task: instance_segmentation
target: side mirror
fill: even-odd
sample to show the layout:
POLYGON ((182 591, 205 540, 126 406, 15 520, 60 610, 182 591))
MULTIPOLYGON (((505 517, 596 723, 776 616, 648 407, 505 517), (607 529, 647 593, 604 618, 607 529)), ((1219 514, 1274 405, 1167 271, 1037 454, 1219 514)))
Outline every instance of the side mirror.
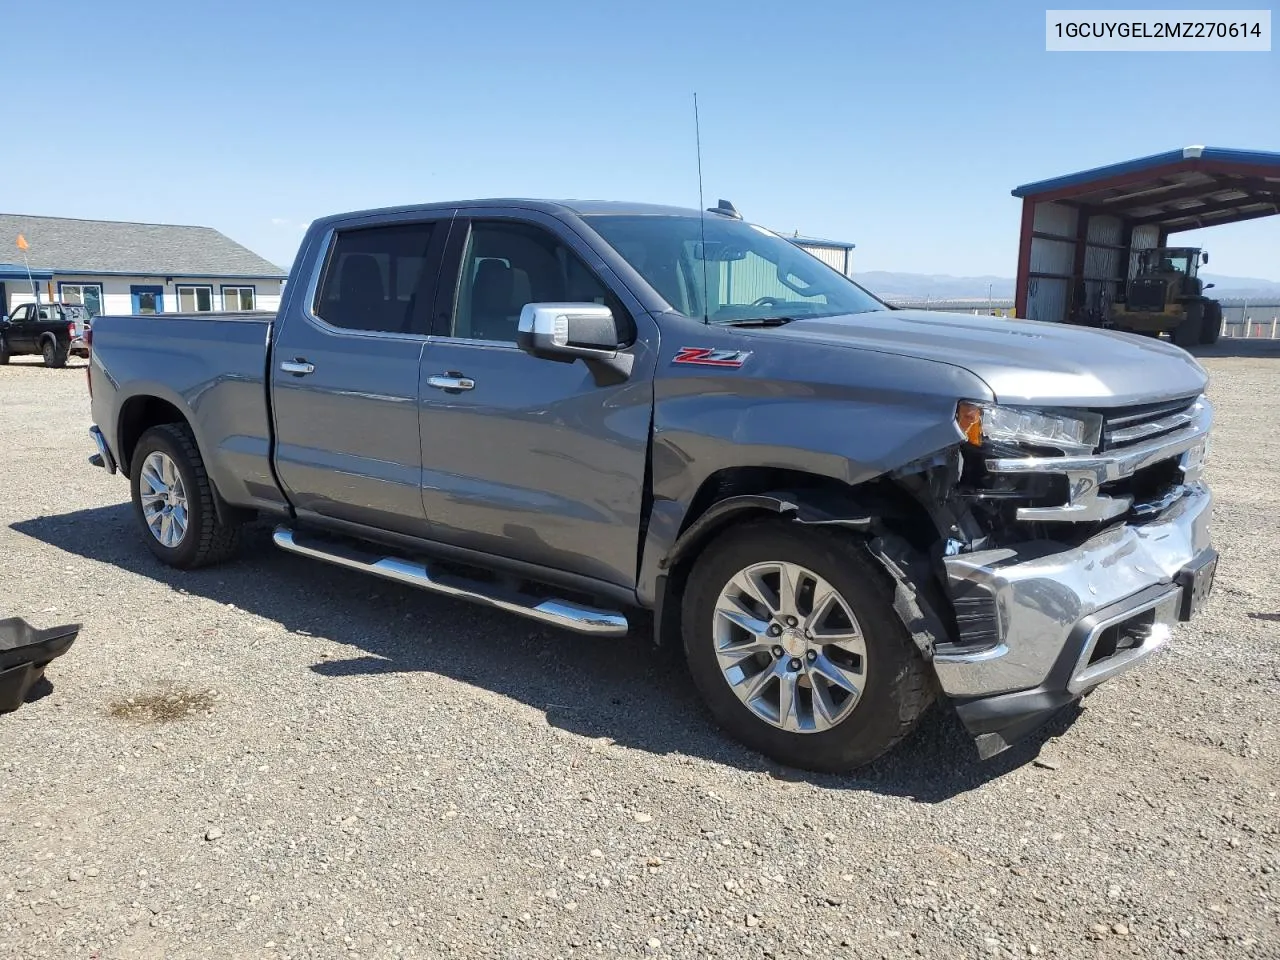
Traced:
POLYGON ((593 303, 529 303, 522 308, 517 331, 517 343, 521 350, 533 356, 558 362, 571 363, 578 359, 615 372, 624 378, 631 373, 633 355, 619 351, 620 340, 616 319, 609 307, 593 303))
POLYGON ((1204 285, 1203 289, 1207 290, 1212 288, 1216 286, 1216 283, 1211 282, 1204 285))
POLYGON ((1202 251, 1201 255, 1203 264, 1208 264, 1209 260, 1209 256, 1207 251, 1202 251))

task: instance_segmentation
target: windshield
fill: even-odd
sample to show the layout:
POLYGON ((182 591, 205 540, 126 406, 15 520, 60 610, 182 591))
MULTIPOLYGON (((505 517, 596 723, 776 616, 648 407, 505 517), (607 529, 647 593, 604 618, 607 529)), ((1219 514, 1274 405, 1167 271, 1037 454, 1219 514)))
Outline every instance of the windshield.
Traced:
POLYGON ((719 323, 777 318, 812 318, 885 310, 885 305, 836 270, 781 237, 761 227, 711 214, 707 217, 651 215, 589 215, 584 218, 678 313, 719 323))
POLYGON ((1148 252, 1144 258, 1149 272, 1156 273, 1177 273, 1193 275, 1198 259, 1192 251, 1173 249, 1156 249, 1148 252))

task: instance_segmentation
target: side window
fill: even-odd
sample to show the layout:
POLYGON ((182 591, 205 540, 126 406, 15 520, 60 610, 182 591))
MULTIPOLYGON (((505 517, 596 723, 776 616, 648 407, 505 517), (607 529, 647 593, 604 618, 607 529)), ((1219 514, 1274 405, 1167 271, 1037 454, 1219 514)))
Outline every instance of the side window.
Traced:
POLYGON ((519 316, 525 303, 553 302, 599 303, 612 308, 625 341, 630 339, 631 320, 619 300, 577 256, 549 231, 534 225, 511 221, 474 221, 461 264, 450 333, 452 337, 515 343, 519 316))
POLYGON ((29 310, 29 306, 25 304, 15 308, 10 316, 11 322, 17 323, 26 321, 29 310))
POLYGON ((436 223, 413 223, 342 231, 336 235, 314 305, 314 314, 333 326, 357 330, 402 333, 426 333, 432 304, 426 300, 432 295, 434 279, 425 268, 436 223))

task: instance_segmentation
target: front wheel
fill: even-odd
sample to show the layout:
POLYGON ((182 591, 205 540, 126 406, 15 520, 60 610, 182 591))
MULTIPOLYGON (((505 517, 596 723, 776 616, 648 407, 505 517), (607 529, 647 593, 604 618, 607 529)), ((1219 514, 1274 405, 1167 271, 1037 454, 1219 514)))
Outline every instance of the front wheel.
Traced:
POLYGON ((1206 304, 1204 317, 1200 334, 1200 344, 1205 345, 1213 345, 1218 341, 1223 321, 1221 304, 1215 301, 1211 301, 1206 304))
POLYGON ((6 365, 9 363, 11 354, 10 353, 9 347, 4 337, 0 334, 0 365, 6 365))
POLYGON ((683 605, 683 633, 687 660, 695 683, 715 718, 734 738, 780 762, 814 771, 848 771, 876 759, 909 733, 928 706, 932 696, 923 659, 892 607, 890 585, 860 542, 850 537, 793 528, 789 523, 767 522, 739 527, 712 543, 698 560, 689 577, 683 605))
POLYGON ((1187 304, 1185 317, 1171 332, 1171 338, 1175 344, 1185 349, 1200 345, 1205 314, 1204 304, 1199 302, 1187 304))
POLYGON ((171 566, 187 569, 218 562, 232 556, 239 545, 240 525, 220 523, 215 506, 213 489, 192 431, 184 424, 162 424, 146 431, 139 440, 131 458, 131 492, 136 516, 143 529, 148 546, 159 559, 171 566))

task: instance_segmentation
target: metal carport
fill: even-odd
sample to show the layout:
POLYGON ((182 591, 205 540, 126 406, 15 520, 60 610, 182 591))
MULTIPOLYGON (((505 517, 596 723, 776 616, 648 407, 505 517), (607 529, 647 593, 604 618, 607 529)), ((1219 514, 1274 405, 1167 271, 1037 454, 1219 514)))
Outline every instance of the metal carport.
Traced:
POLYGON ((1016 315, 1030 319, 1088 324, 1106 316, 1107 310, 1136 268, 1138 250, 1167 246, 1169 233, 1238 222, 1280 213, 1280 153, 1193 146, 1020 186, 1011 192, 1023 202, 1015 301, 1016 315))

